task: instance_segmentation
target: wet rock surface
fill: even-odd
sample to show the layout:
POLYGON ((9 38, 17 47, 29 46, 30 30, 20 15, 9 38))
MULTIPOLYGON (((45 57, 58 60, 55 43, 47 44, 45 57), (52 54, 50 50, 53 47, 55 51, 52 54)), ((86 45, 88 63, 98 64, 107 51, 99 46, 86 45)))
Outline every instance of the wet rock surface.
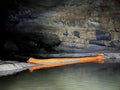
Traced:
POLYGON ((0 77, 3 76, 5 76, 15 74, 22 71, 26 70, 30 67, 35 65, 33 64, 27 63, 23 62, 25 63, 14 61, 4 61, 0 60, 0 77))
MULTIPOLYGON (((12 75, 22 71, 24 71, 28 69, 33 66, 37 66, 37 64, 34 64, 25 62, 11 61, 13 60, 9 61, 6 61, 0 60, 0 77, 5 76, 12 75)), ((114 64, 112 65, 116 64, 120 64, 120 53, 104 53, 105 56, 101 59, 105 61, 105 63, 98 66, 97 68, 99 68, 103 66, 104 66, 108 67, 105 65, 110 65, 114 64)), ((41 55, 41 54, 35 56, 34 54, 34 57, 42 55, 40 56, 42 56, 46 58, 47 57, 82 57, 91 56, 95 56, 99 53, 80 53, 82 54, 78 53, 74 54, 72 53, 66 54, 60 53, 62 54, 45 54, 41 55)), ((99 64, 97 63, 99 62, 95 62, 95 63, 92 64, 94 65, 99 64)), ((83 64, 85 63, 78 63, 82 65, 83 64)), ((90 64, 89 62, 88 65, 90 64)))
MULTIPOLYGON (((15 5, 19 6, 17 8, 13 10, 14 9, 9 10, 9 14, 7 19, 4 38, 5 38, 2 43, 1 46, 4 53, 3 58, 19 59, 21 55, 22 56, 25 57, 30 57, 38 54, 65 53, 73 53, 94 52, 120 52, 120 12, 119 14, 120 6, 120 2, 117 0, 105 0, 72 0, 42 0, 36 1, 38 0, 16 0, 16 1, 15 5)), ((35 56, 38 57, 40 56, 35 56)))

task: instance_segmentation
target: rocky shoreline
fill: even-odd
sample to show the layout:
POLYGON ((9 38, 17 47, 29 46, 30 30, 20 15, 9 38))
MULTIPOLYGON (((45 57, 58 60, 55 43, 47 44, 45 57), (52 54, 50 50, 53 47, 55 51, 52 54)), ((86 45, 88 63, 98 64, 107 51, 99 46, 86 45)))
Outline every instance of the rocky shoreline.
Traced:
POLYGON ((22 71, 26 70, 30 67, 34 65, 32 64, 31 64, 23 62, 21 63, 22 62, 10 61, 2 61, 1 59, 0 64, 0 77, 3 76, 11 75, 22 71))
MULTIPOLYGON (((6 61, 0 60, 0 77, 3 76, 11 75, 17 73, 28 69, 29 67, 37 65, 35 64, 28 63, 26 62, 12 61, 6 61)), ((69 54, 49 54, 49 56, 46 54, 41 55, 44 57, 48 57, 46 56, 51 57, 78 57, 93 56, 97 54, 98 53, 83 53, 85 54, 81 53, 83 54, 78 53, 74 54, 73 53, 69 54)), ((105 62, 106 63, 120 63, 120 53, 104 53, 105 55, 103 58, 103 59, 105 62)))
POLYGON ((62 57, 81 57, 95 55, 99 53, 104 53, 106 57, 102 58, 107 62, 105 63, 120 63, 120 2, 117 0, 9 0, 7 6, 7 3, 0 3, 2 7, 0 20, 1 20, 0 29, 0 76, 2 76, 16 73, 25 70, 31 66, 34 64, 32 64, 26 63, 26 60, 31 57, 38 58, 62 57), (8 9, 4 10, 6 7, 8 9))

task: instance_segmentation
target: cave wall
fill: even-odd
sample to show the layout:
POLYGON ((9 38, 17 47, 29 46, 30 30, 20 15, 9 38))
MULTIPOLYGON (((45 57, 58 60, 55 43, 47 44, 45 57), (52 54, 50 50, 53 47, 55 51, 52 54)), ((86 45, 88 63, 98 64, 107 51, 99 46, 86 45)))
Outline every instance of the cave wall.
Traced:
POLYGON ((8 14, 7 19, 5 23, 4 39, 1 47, 4 47, 1 49, 5 50, 6 55, 13 57, 15 55, 31 55, 35 53, 58 53, 65 52, 69 53, 88 52, 99 52, 110 49, 115 49, 119 50, 120 48, 120 1, 118 0, 43 0, 13 0, 15 8, 13 8, 7 11, 8 14))

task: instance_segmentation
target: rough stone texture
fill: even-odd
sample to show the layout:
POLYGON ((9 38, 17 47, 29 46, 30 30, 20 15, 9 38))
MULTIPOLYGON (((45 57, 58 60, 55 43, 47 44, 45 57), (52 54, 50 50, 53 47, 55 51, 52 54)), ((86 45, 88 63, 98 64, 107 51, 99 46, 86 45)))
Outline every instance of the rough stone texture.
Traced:
POLYGON ((4 47, 7 52, 12 54, 9 55, 14 57, 17 53, 18 54, 25 56, 32 56, 32 54, 37 53, 54 53, 65 52, 69 53, 82 52, 110 52, 112 51, 119 52, 120 50, 120 4, 119 0, 43 0, 45 1, 39 0, 40 1, 34 0, 26 0, 26 2, 18 0, 19 1, 16 1, 18 5, 19 6, 17 11, 13 10, 9 11, 8 21, 7 26, 6 32, 9 33, 10 36, 7 37, 4 43, 4 47))

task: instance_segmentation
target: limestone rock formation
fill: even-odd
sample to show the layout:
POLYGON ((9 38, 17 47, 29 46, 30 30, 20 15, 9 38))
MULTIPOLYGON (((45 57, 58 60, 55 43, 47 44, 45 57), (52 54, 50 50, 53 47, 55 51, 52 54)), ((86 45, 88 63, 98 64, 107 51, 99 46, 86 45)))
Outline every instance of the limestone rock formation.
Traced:
POLYGON ((34 54, 43 53, 58 53, 65 52, 69 53, 92 52, 113 52, 117 50, 118 53, 120 50, 120 4, 119 0, 25 0, 16 0, 16 3, 18 6, 16 10, 11 10, 9 11, 8 20, 6 26, 6 33, 10 34, 6 38, 3 44, 3 47, 10 57, 19 57, 16 55, 25 56, 34 56, 34 54))

